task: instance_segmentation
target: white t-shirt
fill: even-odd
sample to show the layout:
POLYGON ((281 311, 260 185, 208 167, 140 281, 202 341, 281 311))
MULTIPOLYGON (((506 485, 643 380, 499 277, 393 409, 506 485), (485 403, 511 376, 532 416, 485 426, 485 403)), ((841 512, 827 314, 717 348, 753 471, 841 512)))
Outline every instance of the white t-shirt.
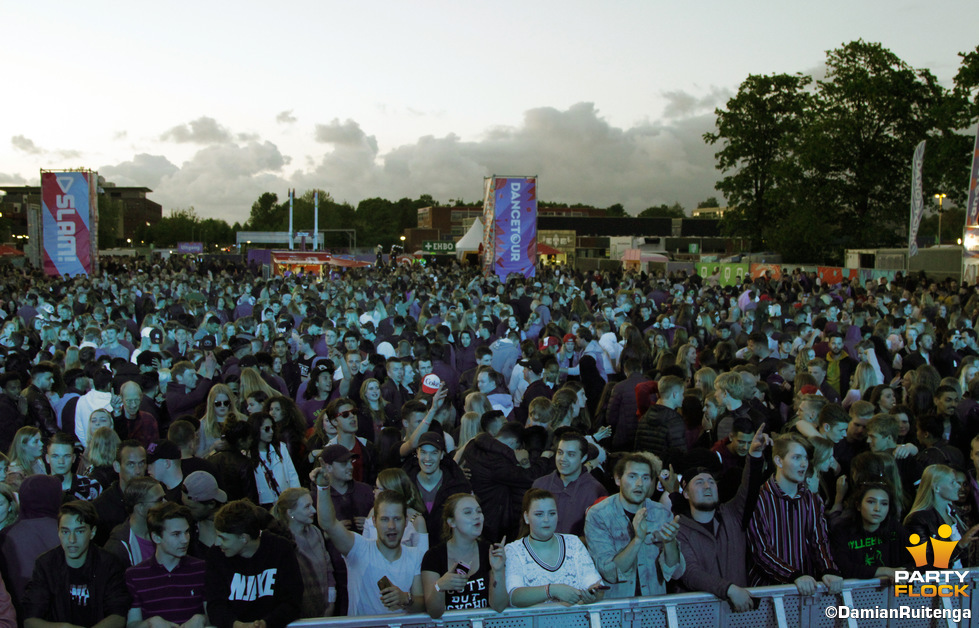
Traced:
POLYGON ((564 550, 563 558, 558 565, 546 566, 540 562, 539 558, 535 557, 525 541, 529 536, 505 545, 506 563, 506 585, 508 593, 512 594, 515 589, 522 587, 544 586, 550 584, 565 584, 578 589, 586 589, 602 580, 588 551, 577 536, 562 534, 555 534, 563 542, 564 550))
POLYGON ((347 582, 349 601, 348 616, 392 614, 380 601, 380 591, 377 584, 382 577, 387 576, 391 583, 403 591, 410 592, 413 578, 420 573, 421 562, 427 547, 427 542, 425 548, 401 546, 401 555, 398 560, 391 562, 382 555, 375 542, 369 541, 359 534, 355 534, 354 546, 344 558, 348 572, 347 582))

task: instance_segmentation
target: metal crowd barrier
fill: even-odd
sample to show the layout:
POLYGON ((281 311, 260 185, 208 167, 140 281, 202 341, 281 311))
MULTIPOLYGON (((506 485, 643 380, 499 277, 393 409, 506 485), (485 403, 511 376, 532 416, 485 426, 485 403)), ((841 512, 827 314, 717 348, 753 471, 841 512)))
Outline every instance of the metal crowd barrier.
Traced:
POLYGON ((895 597, 893 584, 884 585, 881 580, 845 580, 842 594, 832 595, 820 584, 814 596, 800 596, 793 584, 749 589, 757 602, 755 610, 735 613, 727 602, 706 593, 689 593, 613 600, 571 607, 508 608, 501 614, 488 609, 448 611, 437 621, 426 614, 392 615, 306 619, 290 624, 297 628, 433 628, 758 628, 947 628, 979 626, 979 591, 975 586, 979 578, 978 570, 968 573, 969 597, 941 597, 923 598, 895 597), (871 610, 874 616, 855 617, 839 608, 871 610), (921 616, 927 612, 933 613, 931 617, 921 616))

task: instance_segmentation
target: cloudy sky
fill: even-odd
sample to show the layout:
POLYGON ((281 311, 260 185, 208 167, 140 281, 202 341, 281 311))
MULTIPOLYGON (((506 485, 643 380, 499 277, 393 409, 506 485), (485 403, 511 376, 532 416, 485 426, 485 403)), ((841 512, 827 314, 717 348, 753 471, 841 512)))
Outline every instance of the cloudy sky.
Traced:
POLYGON ((827 0, 805 3, 761 0, 681 2, 659 0, 446 2, 320 1, 123 3, 93 0, 84 2, 6 2, 3 11, 4 107, 0 122, 0 184, 37 184, 39 168, 88 167, 117 184, 148 186, 165 210, 194 206, 200 215, 243 221, 260 193, 317 187, 354 204, 367 197, 401 198, 430 194, 442 201, 480 198, 482 177, 492 174, 537 174, 541 200, 586 202, 602 207, 621 202, 633 214, 651 205, 679 201, 689 209, 715 191, 714 148, 703 144, 701 134, 714 128, 713 108, 722 105, 749 73, 820 72, 826 51, 858 38, 882 43, 914 67, 927 68, 949 86, 960 62, 957 53, 975 49, 975 1, 827 0))

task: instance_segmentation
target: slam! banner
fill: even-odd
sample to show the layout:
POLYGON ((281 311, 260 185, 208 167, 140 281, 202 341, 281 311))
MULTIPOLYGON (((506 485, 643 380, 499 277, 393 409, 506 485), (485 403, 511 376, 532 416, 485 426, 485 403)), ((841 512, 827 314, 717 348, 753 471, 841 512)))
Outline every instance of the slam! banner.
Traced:
POLYGON ((537 254, 536 236, 537 232, 537 210, 536 177, 494 177, 494 204, 493 271, 500 277, 505 279, 510 273, 518 273, 526 277, 534 277, 536 268, 537 254))
POLYGON ((95 208, 96 176, 95 172, 51 172, 41 171, 42 227, 42 255, 44 272, 48 275, 55 276, 90 274, 94 271, 95 243, 92 231, 94 227, 93 217, 95 208))

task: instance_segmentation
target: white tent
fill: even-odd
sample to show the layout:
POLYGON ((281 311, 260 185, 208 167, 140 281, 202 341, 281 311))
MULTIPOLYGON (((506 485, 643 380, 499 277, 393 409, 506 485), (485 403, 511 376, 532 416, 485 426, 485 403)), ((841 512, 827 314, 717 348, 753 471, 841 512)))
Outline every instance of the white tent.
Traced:
POLYGON ((466 233, 460 240, 456 242, 456 254, 458 259, 462 259, 467 252, 474 252, 478 251, 480 245, 483 241, 483 224, 479 218, 475 218, 472 225, 466 233))

